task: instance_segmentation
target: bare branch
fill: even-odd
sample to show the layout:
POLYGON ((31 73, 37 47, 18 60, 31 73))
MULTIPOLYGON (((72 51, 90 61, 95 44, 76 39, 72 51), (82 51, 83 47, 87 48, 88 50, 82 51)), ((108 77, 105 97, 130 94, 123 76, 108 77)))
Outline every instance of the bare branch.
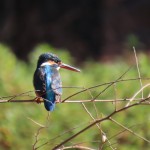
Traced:
MULTIPOLYGON (((35 103, 37 102, 33 99, 29 100, 10 100, 12 101, 6 100, 0 100, 0 103, 35 103)), ((97 99, 93 101, 96 102, 107 102, 105 103, 110 102, 112 103, 113 101, 113 103, 116 102, 124 102, 131 101, 131 99, 127 98, 129 99, 115 99, 117 100, 113 99, 103 99, 99 100, 97 99)), ((66 103, 85 103, 89 102, 92 103, 90 102, 94 103, 91 101, 91 99, 87 100, 67 100, 61 104, 66 103)), ((132 99, 132 101, 140 101, 144 99, 141 98, 135 98, 137 99, 132 99)), ((41 103, 45 101, 43 100, 42 100, 41 103)), ((57 103, 60 104, 62 103, 57 103)))
POLYGON ((133 78, 129 79, 122 79, 115 81, 113 81, 109 82, 96 85, 85 89, 75 93, 69 96, 63 100, 61 101, 64 102, 72 97, 84 92, 90 89, 92 89, 107 85, 116 83, 121 82, 134 81, 141 79, 144 80, 150 80, 150 78, 133 78))
POLYGON ((104 92, 111 86, 122 78, 125 74, 129 72, 129 70, 133 67, 129 67, 120 77, 113 82, 111 83, 105 88, 96 96, 92 99, 93 101, 97 98, 104 92))
POLYGON ((37 150, 37 147, 36 146, 39 140, 38 138, 41 131, 44 127, 40 127, 35 135, 35 141, 32 148, 33 150, 37 150))
MULTIPOLYGON (((142 84, 141 76, 139 66, 138 59, 136 53, 135 47, 133 47, 135 57, 136 63, 138 74, 138 76, 140 79, 139 78, 141 89, 143 85, 142 84)), ((142 99, 144 97, 143 93, 143 89, 141 92, 142 94, 142 99)))
POLYGON ((54 142, 57 138, 61 137, 67 133, 71 132, 76 129, 82 126, 82 125, 86 125, 88 123, 83 123, 81 124, 66 131, 60 134, 53 138, 42 144, 38 147, 37 148, 37 149, 47 144, 49 144, 53 143, 53 140, 54 142))
POLYGON ((61 148, 61 150, 71 149, 75 148, 85 150, 97 150, 95 149, 94 149, 87 147, 76 145, 72 146, 70 146, 61 148))
POLYGON ((142 89, 144 89, 149 86, 150 86, 150 83, 144 86, 138 91, 134 94, 134 95, 129 101, 126 106, 126 107, 130 105, 130 104, 138 94, 142 91, 144 90, 142 89))
POLYGON ((31 121, 42 128, 45 128, 45 126, 39 123, 28 117, 26 118, 30 120, 31 120, 31 121))
POLYGON ((114 89, 115 101, 115 112, 117 109, 117 101, 116 103, 117 98, 117 94, 116 83, 113 84, 114 86, 113 85, 114 89))
POLYGON ((120 126, 134 135, 147 142, 150 143, 150 140, 147 139, 136 133, 130 129, 126 127, 120 123, 110 117, 109 119, 113 122, 120 126))
MULTIPOLYGON (((86 127, 75 134, 62 142, 53 148, 52 150, 55 150, 63 145, 76 137, 85 131, 92 127, 96 124, 104 121, 109 120, 109 118, 110 118, 115 115, 118 114, 118 113, 128 109, 132 107, 137 106, 146 101, 150 98, 149 96, 148 98, 146 98, 142 100, 139 102, 133 104, 126 107, 124 107, 120 109, 118 109, 118 110, 113 112, 109 115, 101 119, 98 119, 86 127)), ((150 144, 150 141, 149 142, 150 144)))

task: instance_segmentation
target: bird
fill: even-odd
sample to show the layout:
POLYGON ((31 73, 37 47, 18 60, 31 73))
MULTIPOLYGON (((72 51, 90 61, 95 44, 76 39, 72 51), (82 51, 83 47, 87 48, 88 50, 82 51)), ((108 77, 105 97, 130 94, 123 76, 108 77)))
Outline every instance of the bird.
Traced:
POLYGON ((39 56, 36 69, 34 73, 33 80, 33 84, 35 91, 36 96, 35 100, 37 103, 41 103, 41 99, 44 100, 44 105, 47 111, 54 111, 55 107, 55 105, 57 102, 61 102, 62 88, 62 83, 61 78, 59 73, 59 69, 62 68, 77 72, 80 72, 80 69, 76 68, 62 62, 58 56, 49 52, 48 53, 44 53, 39 56))

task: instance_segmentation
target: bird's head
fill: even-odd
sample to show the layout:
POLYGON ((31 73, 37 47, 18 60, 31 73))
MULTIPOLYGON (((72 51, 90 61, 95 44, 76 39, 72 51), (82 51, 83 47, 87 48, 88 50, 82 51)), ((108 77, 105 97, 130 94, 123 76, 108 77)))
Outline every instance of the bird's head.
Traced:
POLYGON ((57 67, 57 69, 62 68, 77 72, 80 72, 80 70, 67 64, 63 63, 62 62, 57 56, 51 53, 45 53, 40 55, 38 60, 37 67, 38 67, 46 65, 56 65, 57 67))

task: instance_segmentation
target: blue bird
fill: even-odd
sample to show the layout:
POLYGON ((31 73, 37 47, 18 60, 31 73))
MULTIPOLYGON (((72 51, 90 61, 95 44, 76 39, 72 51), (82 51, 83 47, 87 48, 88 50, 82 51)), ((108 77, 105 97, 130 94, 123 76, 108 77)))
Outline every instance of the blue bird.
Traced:
POLYGON ((76 68, 66 64, 62 63, 60 59, 55 55, 51 53, 45 53, 40 55, 37 63, 37 67, 35 71, 33 79, 33 83, 35 90, 36 96, 37 96, 35 100, 38 102, 36 103, 40 103, 41 99, 40 101, 41 97, 44 101, 44 105, 47 111, 53 111, 55 108, 55 103, 57 102, 61 102, 62 88, 62 84, 59 72, 59 69, 62 68, 78 72, 80 72, 80 70, 76 68))

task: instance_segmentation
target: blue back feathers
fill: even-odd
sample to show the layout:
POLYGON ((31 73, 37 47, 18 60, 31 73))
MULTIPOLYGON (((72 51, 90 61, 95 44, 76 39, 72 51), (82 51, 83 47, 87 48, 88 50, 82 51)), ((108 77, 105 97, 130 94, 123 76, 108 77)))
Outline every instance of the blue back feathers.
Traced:
POLYGON ((44 66, 40 66, 40 67, 36 69, 34 76, 34 86, 36 90, 40 90, 39 91, 39 92, 37 91, 38 95, 40 95, 40 97, 44 98, 44 105, 47 111, 53 111, 55 108, 56 95, 59 95, 59 97, 62 93, 61 83, 60 76, 57 69, 55 68, 58 68, 54 65, 55 66, 45 65, 44 66))
POLYGON ((52 82, 52 73, 53 75, 52 69, 50 65, 46 65, 45 67, 44 65, 45 79, 46 93, 44 97, 45 98, 44 102, 45 108, 49 111, 53 111, 55 107, 55 95, 54 91, 53 91, 51 86, 52 82))

